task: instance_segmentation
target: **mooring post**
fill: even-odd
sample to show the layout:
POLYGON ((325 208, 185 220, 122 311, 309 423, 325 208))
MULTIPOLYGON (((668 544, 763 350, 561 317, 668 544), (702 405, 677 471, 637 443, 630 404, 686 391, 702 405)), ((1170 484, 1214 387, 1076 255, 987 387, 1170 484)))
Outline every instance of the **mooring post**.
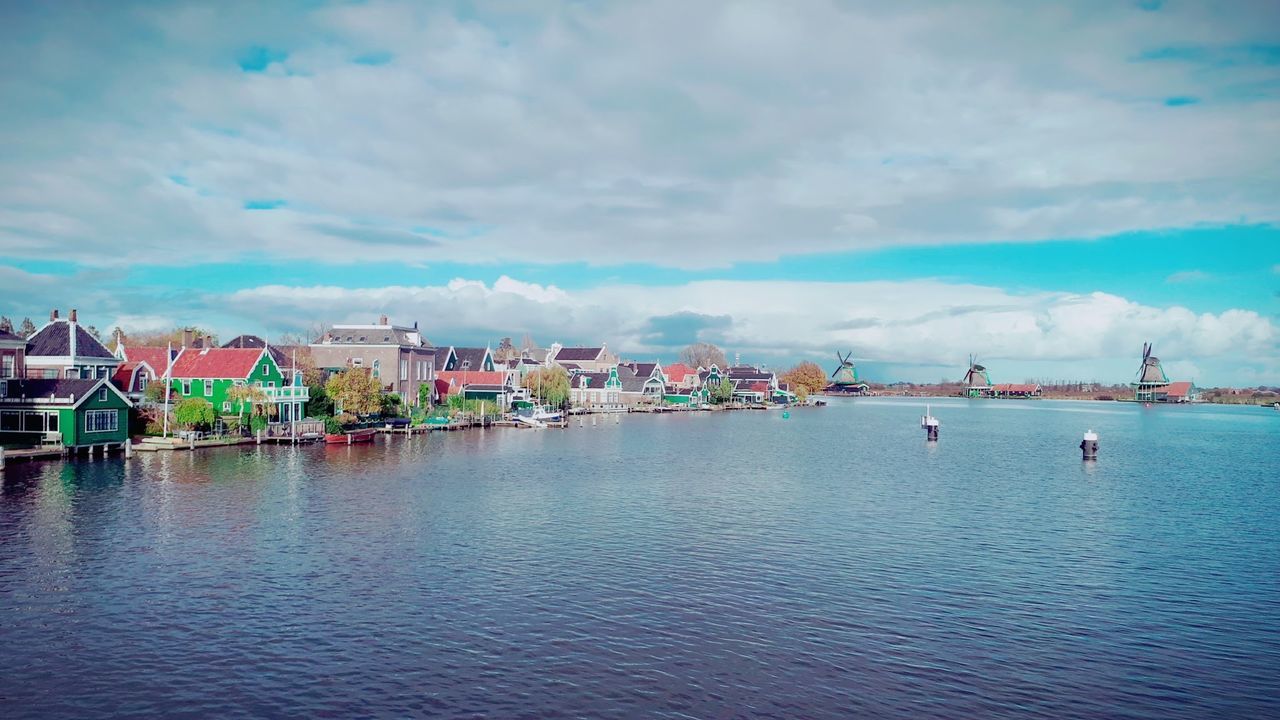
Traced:
POLYGON ((1098 436, 1091 428, 1085 432, 1079 447, 1082 449, 1082 461, 1096 461, 1098 450, 1098 436))
POLYGON ((188 436, 189 442, 189 450, 194 451, 195 447, 195 437, 194 432, 188 436))
POLYGON ((5 448, 2 446, 0 446, 0 471, 3 471, 5 464, 5 448))
POLYGON ((262 429, 258 429, 255 434, 255 444, 260 445, 262 441, 262 429))
POLYGON ((927 441, 937 442, 938 438, 939 424, 938 420, 931 415, 931 407, 926 404, 926 413, 921 419, 921 425, 926 431, 927 441))
POLYGON ((124 454, 126 459, 131 458, 133 454, 133 447, 131 438, 127 438, 123 444, 124 454))

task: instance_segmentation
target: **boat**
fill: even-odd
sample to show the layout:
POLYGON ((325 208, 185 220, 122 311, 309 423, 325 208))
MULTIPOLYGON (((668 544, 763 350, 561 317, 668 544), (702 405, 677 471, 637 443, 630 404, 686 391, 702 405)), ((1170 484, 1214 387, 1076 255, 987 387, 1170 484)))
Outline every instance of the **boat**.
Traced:
POLYGON ((548 422, 558 422, 563 420, 563 413, 548 406, 538 406, 540 407, 522 408, 517 411, 515 419, 519 420, 521 418, 528 419, 543 423, 548 422))
POLYGON ((364 428, 343 433, 333 434, 325 434, 325 444, 351 444, 372 442, 377 432, 376 428, 364 428))

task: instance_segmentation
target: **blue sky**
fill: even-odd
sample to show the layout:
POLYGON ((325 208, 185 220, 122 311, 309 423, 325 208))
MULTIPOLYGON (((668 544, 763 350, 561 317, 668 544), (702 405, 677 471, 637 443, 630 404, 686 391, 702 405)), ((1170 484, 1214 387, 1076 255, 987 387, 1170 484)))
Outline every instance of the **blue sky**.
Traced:
POLYGON ((15 320, 73 306, 97 326, 143 330, 197 323, 225 334, 303 332, 325 322, 369 319, 383 312, 423 327, 437 343, 481 343, 530 333, 541 342, 605 342, 635 357, 672 358, 687 341, 707 340, 774 367, 850 349, 876 379, 930 380, 959 373, 969 352, 983 357, 1001 379, 1054 378, 1127 381, 1143 341, 1152 340, 1172 373, 1205 384, 1280 384, 1280 176, 1280 14, 1274 5, 1185 3, 919 5, 907 10, 853 3, 549 3, 526 7, 490 3, 122 3, 107 17, 88 4, 0 7, 1 130, 16 141, 0 158, 0 311, 15 320))

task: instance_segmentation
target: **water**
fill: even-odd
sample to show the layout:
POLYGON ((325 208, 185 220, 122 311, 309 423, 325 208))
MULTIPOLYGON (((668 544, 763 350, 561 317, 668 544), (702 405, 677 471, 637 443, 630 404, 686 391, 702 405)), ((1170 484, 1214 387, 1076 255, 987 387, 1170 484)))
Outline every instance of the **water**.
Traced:
POLYGON ((1264 409, 1144 407, 1093 403, 932 401, 942 441, 928 446, 918 425, 924 402, 866 399, 811 410, 626 417, 566 431, 495 430, 380 440, 372 447, 247 448, 59 464, 10 465, 0 497, 0 714, 7 718, 44 717, 837 717, 1252 718, 1280 716, 1280 413, 1264 409), (1089 427, 1101 433, 1100 462, 1083 465, 1077 445, 1089 427))

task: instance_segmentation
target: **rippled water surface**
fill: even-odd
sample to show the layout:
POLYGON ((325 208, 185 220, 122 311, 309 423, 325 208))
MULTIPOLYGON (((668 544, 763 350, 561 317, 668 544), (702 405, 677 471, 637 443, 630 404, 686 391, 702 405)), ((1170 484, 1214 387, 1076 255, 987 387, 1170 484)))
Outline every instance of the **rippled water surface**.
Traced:
POLYGON ((934 401, 942 442, 928 447, 918 424, 923 402, 865 399, 794 411, 603 418, 566 431, 496 430, 380 440, 372 447, 249 448, 55 464, 9 465, 0 497, 0 716, 47 717, 829 717, 1259 718, 1280 716, 1280 415, 1263 409, 1142 407, 1092 403, 934 401), (1100 462, 1083 465, 1077 445, 1087 427, 1101 433, 1100 462))

